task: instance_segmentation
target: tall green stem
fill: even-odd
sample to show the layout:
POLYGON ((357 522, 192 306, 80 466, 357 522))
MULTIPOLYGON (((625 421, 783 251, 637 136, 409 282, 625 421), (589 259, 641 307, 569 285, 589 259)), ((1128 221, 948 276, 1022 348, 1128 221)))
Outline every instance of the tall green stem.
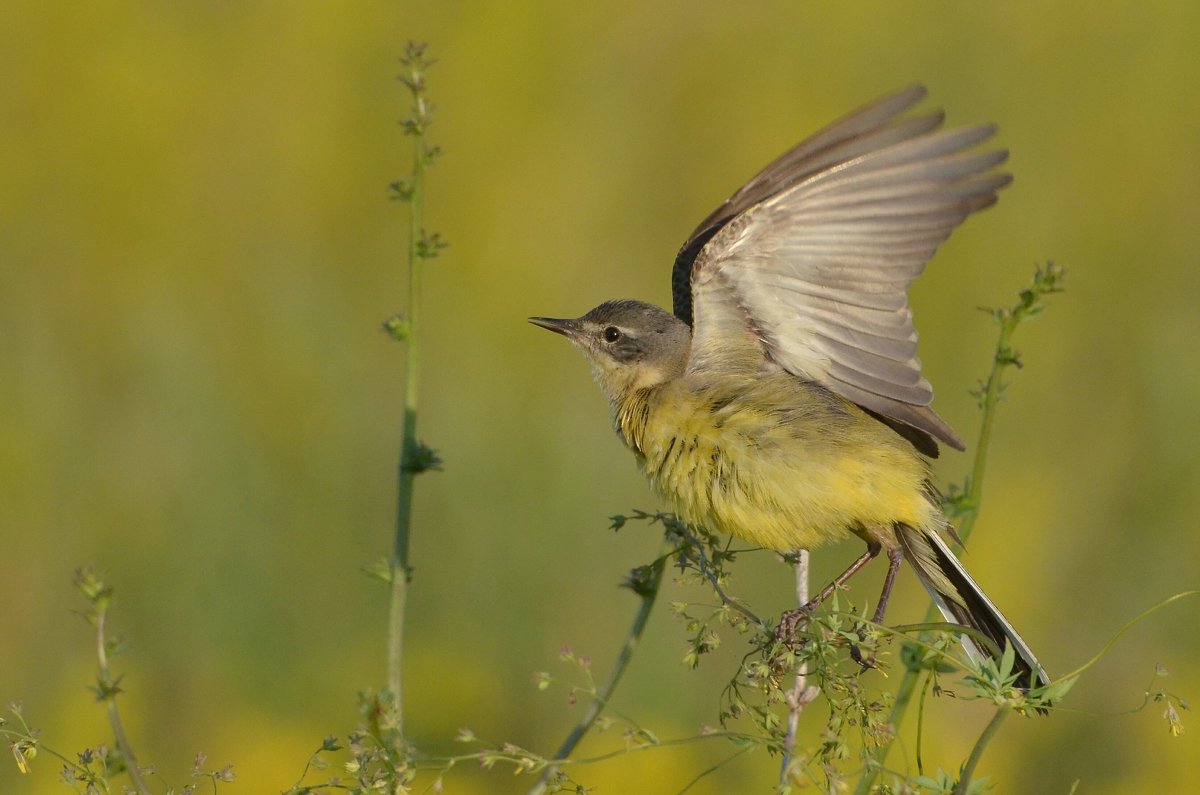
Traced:
POLYGON ((125 762, 128 774, 138 795, 150 795, 150 789, 142 775, 133 749, 124 731, 116 701, 117 688, 111 677, 108 660, 106 634, 106 605, 101 605, 96 610, 94 616, 96 631, 96 644, 100 681, 106 685, 111 683, 111 690, 105 694, 106 709, 115 742, 125 762))
MULTIPOLYGON (((629 664, 642 636, 659 592, 667 558, 675 547, 671 540, 666 540, 658 558, 648 567, 650 576, 631 585, 640 598, 639 607, 609 676, 598 689, 581 717, 554 755, 555 760, 566 760, 589 730, 608 702, 629 664)), ((558 769, 557 765, 551 764, 545 768, 534 786, 528 791, 528 795, 543 795, 558 769)))
POLYGON ((995 715, 982 732, 961 772, 959 779, 953 791, 953 795, 966 795, 970 788, 970 784, 975 770, 988 744, 997 732, 1000 726, 1010 713, 1008 707, 1002 706, 997 709, 995 715))
POLYGON ((85 617, 94 626, 98 675, 96 690, 98 700, 104 702, 115 744, 124 762, 126 770, 133 784, 133 791, 140 795, 150 795, 151 791, 138 765, 136 756, 124 730, 115 697, 120 693, 119 679, 112 676, 109 660, 109 643, 106 632, 107 612, 112 600, 113 590, 97 577, 89 566, 75 571, 74 584, 92 605, 85 617))
MULTIPOLYGON (((948 514, 959 517, 958 534, 964 545, 969 538, 980 510, 983 483, 995 415, 1004 390, 1002 375, 1011 366, 1021 367, 1021 361, 1011 342, 1015 330, 1021 322, 1038 314, 1044 309, 1043 297, 1060 290, 1065 270, 1049 262, 1045 268, 1038 267, 1030 286, 1020 291, 1018 302, 1011 308, 991 310, 999 329, 990 372, 977 395, 982 412, 979 434, 971 474, 960 493, 953 496, 947 501, 948 514)), ((897 733, 911 701, 921 669, 911 664, 905 671, 897 687, 897 693, 889 718, 890 724, 897 733)), ((890 742, 873 750, 868 756, 865 770, 853 795, 868 795, 893 743, 890 742)), ((923 623, 931 623, 938 615, 937 607, 930 603, 923 623)))
POLYGON ((393 697, 399 722, 402 715, 402 671, 405 610, 410 574, 409 551, 414 480, 418 470, 416 466, 417 448, 416 438, 420 363, 419 309, 420 263, 418 248, 422 226, 423 136, 414 137, 415 149, 410 206, 410 243, 408 271, 407 351, 405 373, 405 397, 401 452, 398 475, 396 526, 391 561, 391 602, 388 665, 388 688, 393 697))
POLYGON ((403 737, 403 661, 405 610, 411 574, 410 543, 414 479, 416 475, 437 465, 436 456, 416 439, 420 369, 420 312, 421 274, 424 261, 433 258, 442 244, 436 235, 426 236, 423 220, 424 174, 438 152, 427 145, 426 136, 431 110, 425 97, 424 70, 433 63, 424 58, 424 45, 409 42, 402 63, 406 69, 400 80, 409 89, 413 104, 411 114, 403 123, 405 133, 413 138, 413 165, 410 177, 393 185, 395 193, 409 204, 409 242, 407 278, 407 312, 388 321, 384 326, 394 338, 407 343, 403 424, 399 466, 395 533, 389 565, 391 592, 388 645, 387 689, 390 695, 395 732, 403 737))

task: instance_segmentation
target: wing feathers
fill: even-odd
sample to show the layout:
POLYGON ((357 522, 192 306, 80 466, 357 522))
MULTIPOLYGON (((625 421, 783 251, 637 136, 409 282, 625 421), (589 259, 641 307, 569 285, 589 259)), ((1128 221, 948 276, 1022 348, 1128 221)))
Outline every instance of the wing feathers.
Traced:
MULTIPOLYGON (((676 313, 690 320, 692 304, 709 306, 704 316, 724 318, 723 328, 738 316, 760 341, 766 357, 800 377, 817 381, 849 400, 961 449, 961 441, 929 408, 933 390, 922 376, 906 291, 939 246, 968 215, 993 204, 1010 175, 993 170, 1007 159, 1007 151, 974 151, 996 131, 989 123, 941 131, 942 113, 897 119, 925 95, 916 85, 854 112, 792 148, 762 171, 702 223, 685 244, 676 263, 676 287, 681 268, 690 267, 691 296, 676 295, 676 313)), ((716 334, 698 317, 694 333, 709 355, 693 355, 688 372, 701 373, 714 362, 716 334)))
POLYGON ((779 167, 792 166, 787 172, 773 171, 770 176, 770 182, 777 187, 788 187, 805 178, 844 163, 848 163, 936 128, 943 122, 941 113, 931 116, 912 119, 872 133, 840 142, 833 146, 811 152, 797 152, 779 167))
MULTIPOLYGON (((817 300, 825 300, 838 311, 844 308, 861 308, 883 310, 902 310, 907 307, 903 296, 896 296, 896 290, 837 289, 826 284, 814 282, 797 282, 779 274, 764 273, 755 277, 755 292, 738 291, 748 305, 768 304, 773 298, 785 306, 803 304, 807 309, 817 300)), ((776 318, 774 313, 767 311, 758 314, 776 321, 787 321, 784 317, 776 318)), ((786 323, 773 322, 769 325, 787 327, 786 323)), ((805 311, 806 321, 812 313, 805 311)))
POLYGON ((830 364, 830 376, 876 394, 886 391, 891 399, 915 405, 926 403, 932 398, 931 385, 917 374, 916 382, 906 383, 912 376, 911 369, 903 368, 898 363, 868 354, 864 351, 854 351, 849 365, 835 358, 830 364))
MULTIPOLYGON (((714 231, 745 210, 794 183, 801 174, 812 173, 805 166, 810 157, 821 150, 851 140, 871 131, 879 129, 925 97, 927 91, 923 86, 914 85, 849 114, 793 147, 763 169, 699 224, 681 248, 675 267, 676 272, 689 272, 699 251, 698 242, 708 239, 714 231)), ((927 117, 926 123, 932 130, 943 122, 942 114, 938 112, 927 117)), ((676 314, 691 316, 689 299, 686 307, 676 306, 676 314)))

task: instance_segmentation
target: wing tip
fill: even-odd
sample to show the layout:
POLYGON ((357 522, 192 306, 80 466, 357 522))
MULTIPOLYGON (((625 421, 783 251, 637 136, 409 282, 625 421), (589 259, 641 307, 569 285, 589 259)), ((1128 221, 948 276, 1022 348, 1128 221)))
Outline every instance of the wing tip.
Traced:
POLYGON ((916 81, 886 96, 902 103, 905 109, 914 105, 928 96, 928 89, 923 83, 916 81))

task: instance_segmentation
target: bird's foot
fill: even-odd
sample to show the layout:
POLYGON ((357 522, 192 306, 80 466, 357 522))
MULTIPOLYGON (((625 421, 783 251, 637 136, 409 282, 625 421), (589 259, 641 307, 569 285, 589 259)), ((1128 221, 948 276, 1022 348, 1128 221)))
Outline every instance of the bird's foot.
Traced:
POLYGON ((799 608, 787 611, 781 614, 775 632, 775 640, 790 647, 795 647, 797 630, 808 623, 812 616, 812 609, 808 604, 799 608))
MULTIPOLYGON (((876 668, 876 652, 872 649, 864 652, 857 643, 850 643, 849 650, 851 658, 865 670, 876 668)), ((857 633, 860 643, 865 642, 868 636, 866 630, 860 628, 857 633)))
POLYGON ((864 653, 858 644, 851 643, 849 649, 851 658, 865 670, 876 668, 876 655, 872 650, 864 653))

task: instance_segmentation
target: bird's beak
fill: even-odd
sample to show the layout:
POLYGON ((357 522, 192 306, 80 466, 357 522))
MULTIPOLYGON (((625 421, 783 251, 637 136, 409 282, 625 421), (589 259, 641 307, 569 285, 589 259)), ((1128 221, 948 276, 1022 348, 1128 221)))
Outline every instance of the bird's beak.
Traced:
POLYGON ((578 329, 578 321, 574 319, 563 319, 539 317, 531 317, 527 319, 535 325, 550 330, 568 337, 574 336, 578 329))

